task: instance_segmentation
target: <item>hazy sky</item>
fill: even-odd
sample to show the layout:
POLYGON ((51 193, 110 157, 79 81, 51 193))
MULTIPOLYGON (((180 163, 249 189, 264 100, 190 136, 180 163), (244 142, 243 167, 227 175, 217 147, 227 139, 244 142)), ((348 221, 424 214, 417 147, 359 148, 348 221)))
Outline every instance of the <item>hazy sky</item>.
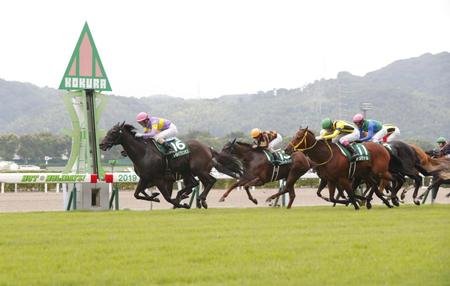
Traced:
POLYGON ((2 0, 1 5, 0 78, 34 83, 40 86, 58 87, 85 22, 89 24, 93 37, 112 87, 114 94, 137 97, 160 94, 184 97, 215 97, 226 94, 249 93, 276 88, 296 88, 320 78, 334 78, 339 70, 361 75, 384 66, 395 60, 418 56, 426 52, 437 53, 450 50, 450 0, 398 1, 344 1, 262 1, 229 0, 219 1, 208 0, 202 1, 132 1, 43 1, 2 0))

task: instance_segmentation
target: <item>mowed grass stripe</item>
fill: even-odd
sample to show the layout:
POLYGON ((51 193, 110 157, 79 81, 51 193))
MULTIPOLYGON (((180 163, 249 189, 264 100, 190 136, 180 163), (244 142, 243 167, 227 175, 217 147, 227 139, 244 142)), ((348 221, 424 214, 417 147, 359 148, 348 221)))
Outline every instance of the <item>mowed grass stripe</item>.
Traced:
POLYGON ((0 214, 0 285, 169 285, 184 284, 207 285, 438 285, 450 285, 450 250, 448 246, 450 235, 450 205, 435 205, 431 206, 404 206, 394 209, 377 206, 370 210, 355 211, 351 208, 341 207, 305 207, 288 210, 267 208, 245 209, 174 210, 138 212, 126 211, 115 212, 27 213, 0 214))

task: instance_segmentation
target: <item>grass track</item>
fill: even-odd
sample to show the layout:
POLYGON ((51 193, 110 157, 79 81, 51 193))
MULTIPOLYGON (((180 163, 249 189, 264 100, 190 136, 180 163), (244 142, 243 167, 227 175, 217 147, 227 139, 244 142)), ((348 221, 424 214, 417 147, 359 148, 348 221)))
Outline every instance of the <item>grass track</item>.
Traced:
POLYGON ((437 285, 450 285, 450 205, 404 206, 390 210, 377 205, 371 210, 354 211, 350 208, 312 207, 295 208, 291 210, 270 208, 148 211, 144 212, 124 211, 117 212, 29 213, 0 214, 0 285, 166 285, 180 284, 211 285, 437 285))

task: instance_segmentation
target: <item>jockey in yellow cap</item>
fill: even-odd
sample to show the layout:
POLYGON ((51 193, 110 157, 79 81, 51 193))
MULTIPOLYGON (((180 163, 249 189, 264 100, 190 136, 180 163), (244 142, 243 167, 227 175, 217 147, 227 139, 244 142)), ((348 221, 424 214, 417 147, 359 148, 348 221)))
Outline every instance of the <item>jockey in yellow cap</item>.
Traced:
POLYGON ((275 131, 262 131, 257 128, 255 128, 251 130, 251 135, 254 140, 255 140, 252 146, 254 149, 259 147, 260 148, 267 149, 271 152, 274 152, 276 148, 275 147, 282 142, 282 136, 278 133, 275 131))

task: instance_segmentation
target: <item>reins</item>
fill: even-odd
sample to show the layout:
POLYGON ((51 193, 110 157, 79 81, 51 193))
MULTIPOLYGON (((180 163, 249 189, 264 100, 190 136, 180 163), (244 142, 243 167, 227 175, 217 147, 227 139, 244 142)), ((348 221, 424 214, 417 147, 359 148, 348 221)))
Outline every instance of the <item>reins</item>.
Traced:
MULTIPOLYGON (((303 138, 300 141, 300 142, 295 145, 291 143, 289 143, 293 148, 294 151, 303 151, 301 152, 312 149, 317 145, 318 140, 314 140, 316 141, 309 147, 307 145, 307 136, 308 132, 307 130, 304 134, 303 138), (301 144, 303 144, 304 141, 305 148, 299 148, 301 144)), ((329 150, 330 154, 329 159, 324 162, 318 164, 315 166, 320 166, 326 164, 331 161, 332 157, 333 159, 334 154, 327 140, 325 140, 325 144, 326 144, 329 150)))

